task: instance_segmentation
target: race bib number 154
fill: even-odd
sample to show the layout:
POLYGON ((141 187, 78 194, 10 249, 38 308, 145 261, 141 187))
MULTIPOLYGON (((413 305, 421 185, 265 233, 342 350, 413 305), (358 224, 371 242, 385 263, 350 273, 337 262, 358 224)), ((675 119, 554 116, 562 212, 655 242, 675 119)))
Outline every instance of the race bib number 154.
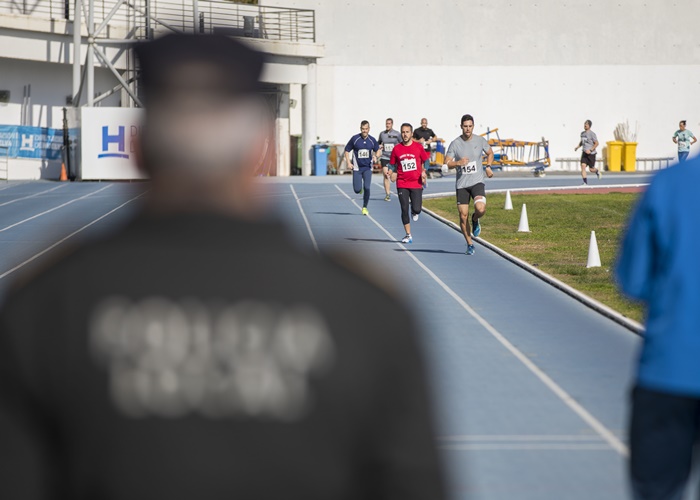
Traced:
POLYGON ((474 161, 470 162, 466 165, 461 166, 462 175, 463 174, 472 174, 476 173, 477 169, 476 163, 477 162, 474 161))

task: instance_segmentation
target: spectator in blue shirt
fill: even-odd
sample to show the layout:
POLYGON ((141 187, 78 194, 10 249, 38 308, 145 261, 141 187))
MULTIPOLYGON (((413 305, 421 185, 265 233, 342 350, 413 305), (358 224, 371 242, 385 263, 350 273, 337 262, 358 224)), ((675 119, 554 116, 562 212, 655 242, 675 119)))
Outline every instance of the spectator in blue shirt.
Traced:
POLYGON ((372 177, 372 166, 374 161, 378 161, 380 154, 378 154, 379 148, 378 141, 373 137, 369 135, 370 126, 368 120, 363 120, 361 123, 360 133, 353 136, 348 142, 345 148, 345 157, 347 164, 353 168, 353 188, 355 192, 359 194, 364 188, 362 215, 368 215, 367 208, 370 196, 370 189, 372 177))
POLYGON ((690 471, 693 446, 700 431, 700 259, 697 254, 700 243, 700 212, 695 205, 697 187, 700 182, 700 158, 659 171, 655 176, 632 216, 623 242, 616 273, 622 291, 630 297, 643 302, 647 308, 646 330, 640 356, 636 382, 632 394, 632 412, 630 428, 631 459, 630 464, 631 481, 635 499, 681 499, 690 471))

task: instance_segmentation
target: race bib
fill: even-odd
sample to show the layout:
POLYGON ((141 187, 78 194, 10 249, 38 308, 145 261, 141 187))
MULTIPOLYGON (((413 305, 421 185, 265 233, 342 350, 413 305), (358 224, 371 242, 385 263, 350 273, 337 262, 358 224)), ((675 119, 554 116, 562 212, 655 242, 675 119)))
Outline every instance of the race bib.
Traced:
POLYGON ((362 149, 358 151, 358 158, 362 159, 369 158, 370 154, 368 149, 362 149))
POLYGON ((401 160, 402 171, 404 172, 408 172, 417 170, 417 163, 415 159, 404 159, 406 160, 401 160))
POLYGON ((384 144, 383 147, 384 151, 388 153, 392 152, 394 148, 394 144, 384 144))
POLYGON ((461 166, 461 173, 465 175, 475 174, 477 170, 477 166, 475 161, 471 161, 473 162, 470 162, 466 165, 461 166))

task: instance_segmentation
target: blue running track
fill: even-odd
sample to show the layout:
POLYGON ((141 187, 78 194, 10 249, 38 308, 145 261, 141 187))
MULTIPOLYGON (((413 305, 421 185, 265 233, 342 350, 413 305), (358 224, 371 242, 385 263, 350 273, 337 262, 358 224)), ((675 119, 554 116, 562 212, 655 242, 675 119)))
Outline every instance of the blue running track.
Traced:
MULTIPOLYGON (((640 338, 478 244, 475 256, 466 256, 463 235, 425 214, 412 224, 413 244, 402 245, 399 241, 404 234, 397 197, 386 203, 380 178, 375 176, 368 218, 360 214, 361 196, 353 193, 349 177, 335 176, 323 178, 270 179, 267 195, 296 238, 311 251, 351 253, 358 256, 375 278, 401 290, 423 328, 428 362, 431 369, 439 427, 439 440, 448 468, 453 499, 619 499, 628 496, 625 477, 627 398, 640 338)), ((125 220, 149 185, 145 183, 78 183, 20 182, 0 185, 0 290, 5 289, 16 270, 37 263, 69 242, 116 226, 125 220)), ((548 176, 544 178, 505 177, 491 181, 486 188, 503 189, 579 184, 576 176, 548 176)), ((605 177, 591 184, 645 183, 645 177, 605 177)), ((451 192, 455 179, 430 180, 428 192, 451 192)), ((482 236, 488 240, 488 212, 482 221, 482 236)))

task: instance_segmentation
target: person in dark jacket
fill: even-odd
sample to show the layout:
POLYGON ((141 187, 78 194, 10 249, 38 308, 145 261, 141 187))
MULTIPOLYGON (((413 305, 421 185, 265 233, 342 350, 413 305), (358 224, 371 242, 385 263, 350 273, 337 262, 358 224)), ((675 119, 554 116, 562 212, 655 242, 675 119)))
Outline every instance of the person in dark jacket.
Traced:
POLYGON ((150 194, 135 219, 116 232, 73 249, 52 265, 14 285, 0 313, 0 498, 11 500, 298 499, 444 499, 442 474, 436 450, 430 400, 415 327, 402 303, 327 257, 305 253, 289 238, 281 224, 261 219, 255 172, 270 129, 264 105, 257 93, 264 56, 228 37, 209 35, 171 35, 136 46, 147 117, 137 157, 151 178, 150 194), (357 315, 337 293, 363 301, 363 315, 357 315))

